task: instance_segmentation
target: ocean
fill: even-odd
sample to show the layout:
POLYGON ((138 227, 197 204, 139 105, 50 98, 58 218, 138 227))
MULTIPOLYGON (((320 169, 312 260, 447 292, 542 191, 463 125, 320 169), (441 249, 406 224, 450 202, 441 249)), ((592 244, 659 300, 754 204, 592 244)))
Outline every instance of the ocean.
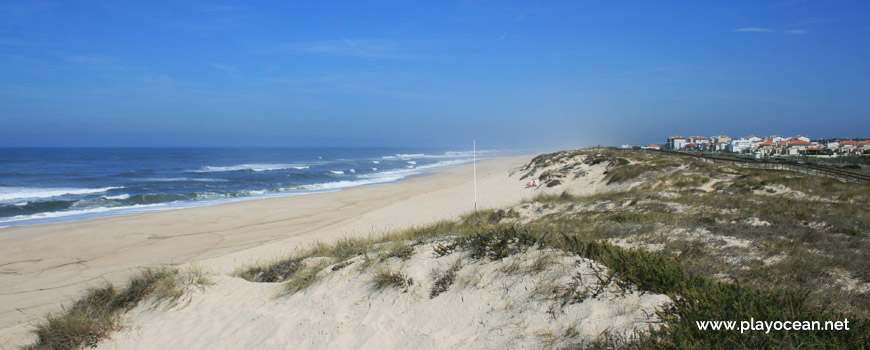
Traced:
MULTIPOLYGON (((472 162, 472 152, 463 150, 384 148, 74 148, 0 148, 0 227, 26 225, 214 204, 224 202, 329 191, 356 186, 391 183, 427 170, 472 162)), ((477 151, 478 160, 507 154, 507 151, 477 151)))

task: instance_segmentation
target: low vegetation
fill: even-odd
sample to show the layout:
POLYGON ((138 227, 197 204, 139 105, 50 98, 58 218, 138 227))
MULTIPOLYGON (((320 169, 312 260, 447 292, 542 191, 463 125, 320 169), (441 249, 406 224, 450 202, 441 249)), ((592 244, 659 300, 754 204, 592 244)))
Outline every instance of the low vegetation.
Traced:
POLYGON ((429 295, 430 298, 434 298, 448 290, 452 286, 456 279, 456 273, 462 266, 461 262, 458 261, 445 271, 441 272, 434 272, 434 283, 429 295))
POLYGON ((391 287, 394 288, 406 288, 414 284, 413 279, 408 277, 402 272, 386 270, 376 271, 374 275, 374 283, 375 289, 380 290, 386 289, 391 287))
MULTIPOLYGON (((461 251, 464 259, 433 273, 429 298, 436 298, 458 283, 456 273, 468 262, 501 260, 534 248, 560 251, 597 262, 607 268, 596 275, 597 283, 571 283, 568 289, 541 289, 563 304, 587 302, 612 282, 624 290, 667 294, 673 302, 656 312, 660 322, 631 337, 605 333, 595 341, 576 341, 571 348, 777 348, 863 348, 870 342, 870 185, 784 172, 731 168, 673 155, 593 149, 541 155, 520 170, 520 176, 567 182, 586 175, 590 166, 604 167, 607 171, 599 180, 613 190, 578 197, 567 192, 544 194, 510 208, 480 211, 455 220, 401 231, 385 236, 343 240, 333 244, 319 244, 290 258, 246 268, 236 275, 254 282, 282 282, 290 294, 316 284, 319 276, 353 266, 371 270, 374 290, 405 289, 416 283, 395 267, 414 255, 420 245, 431 245, 437 258, 461 251), (850 331, 751 332, 698 330, 695 321, 790 321, 840 321, 849 318, 850 331)), ((127 298, 128 290, 142 290, 132 286, 123 291, 93 291, 67 311, 70 324, 52 329, 77 329, 78 315, 91 313, 88 323, 108 319, 142 299, 127 298), (92 305, 113 305, 104 311, 92 305)), ((87 345, 118 326, 114 323, 101 323, 76 336, 75 344, 87 345)), ((503 273, 535 273, 548 263, 543 255, 528 268, 506 269, 503 273)), ((40 342, 44 339, 67 339, 62 330, 40 333, 40 342)), ((569 342, 577 335, 567 331, 562 337, 569 342)))
MULTIPOLYGON (((575 196, 568 193, 542 195, 512 208, 479 211, 454 222, 442 222, 429 227, 413 229, 382 238, 340 242, 334 246, 321 246, 299 257, 329 256, 334 264, 359 255, 375 260, 401 256, 396 249, 431 242, 440 257, 456 251, 466 252, 471 259, 499 260, 534 246, 559 249, 601 263, 609 269, 599 277, 601 284, 614 280, 624 287, 670 295, 674 304, 658 312, 662 324, 632 338, 604 334, 598 343, 578 343, 578 347, 594 347, 691 348, 800 348, 810 346, 848 348, 866 344, 870 336, 870 273, 870 185, 784 172, 729 168, 671 155, 603 150, 582 150, 541 155, 519 171, 526 177, 561 174, 560 179, 570 180, 570 176, 585 176, 578 164, 606 166, 606 173, 601 181, 613 184, 632 184, 631 190, 609 191, 589 196, 575 196), (698 331, 695 320, 796 320, 841 321, 847 317, 853 331, 759 332, 698 331)), ((433 273, 434 286, 429 297, 437 297, 454 283, 455 275, 450 270, 433 273)), ((566 302, 583 302, 596 292, 579 284, 576 290, 559 292, 566 302)), ((381 288, 405 284, 400 273, 377 272, 375 285, 381 288)))
POLYGON ((183 295, 185 287, 189 285, 202 286, 210 283, 197 268, 183 271, 173 268, 147 269, 131 280, 125 288, 119 289, 112 285, 88 290, 85 295, 62 312, 48 315, 42 323, 38 324, 35 331, 37 338, 36 343, 24 348, 30 350, 75 349, 94 346, 111 332, 120 328, 119 316, 148 298, 153 298, 159 301, 174 301, 183 295))

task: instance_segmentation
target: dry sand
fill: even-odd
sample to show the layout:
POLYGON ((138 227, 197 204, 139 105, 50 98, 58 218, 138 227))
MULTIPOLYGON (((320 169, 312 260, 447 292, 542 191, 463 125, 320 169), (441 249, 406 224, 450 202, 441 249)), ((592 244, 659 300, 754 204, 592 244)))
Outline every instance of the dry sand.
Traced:
MULTIPOLYGON (((61 303, 68 303, 83 293, 86 288, 103 286, 106 282, 123 283, 140 268, 168 264, 197 263, 209 274, 227 274, 246 264, 285 256, 317 241, 330 242, 342 237, 385 233, 392 230, 454 218, 473 209, 472 165, 435 170, 430 175, 411 178, 397 184, 354 188, 336 192, 229 203, 212 206, 58 223, 0 229, 0 349, 31 343, 33 326, 49 311, 59 311, 61 303)), ((537 193, 537 189, 525 189, 517 176, 509 177, 510 170, 528 162, 530 155, 490 160, 477 163, 479 206, 483 208, 508 206, 537 193)))
POLYGON ((174 302, 144 303, 128 312, 124 320, 125 328, 99 344, 100 350, 159 349, 524 349, 561 348, 581 339, 592 340, 605 331, 626 336, 639 329, 646 330, 653 309, 671 300, 665 295, 620 290, 613 282, 599 294, 580 303, 566 303, 560 296, 580 274, 587 285, 596 280, 595 271, 606 271, 606 266, 559 251, 531 249, 499 260, 470 259, 467 252, 457 252, 437 258, 431 243, 415 247, 415 254, 405 261, 395 257, 368 267, 361 256, 350 260, 351 264, 336 271, 327 266, 319 273, 321 280, 293 295, 285 295, 283 283, 256 283, 228 276, 216 276, 213 284, 200 289, 191 286, 183 299, 174 302), (409 280, 404 285, 375 289, 373 276, 378 270, 399 271, 409 280), (444 293, 430 297, 436 274, 451 269, 459 260, 454 282, 444 293))

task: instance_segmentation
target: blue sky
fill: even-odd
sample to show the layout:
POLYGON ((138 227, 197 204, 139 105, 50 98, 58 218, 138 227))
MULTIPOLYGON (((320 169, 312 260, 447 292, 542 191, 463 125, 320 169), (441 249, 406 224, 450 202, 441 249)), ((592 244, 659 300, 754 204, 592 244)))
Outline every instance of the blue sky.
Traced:
POLYGON ((0 146, 463 146, 476 138, 481 145, 495 147, 576 147, 584 145, 662 142, 670 134, 693 135, 806 134, 812 137, 870 137, 870 1, 636 1, 287 1, 227 2, 33 1, 4 0, 0 5, 0 146))

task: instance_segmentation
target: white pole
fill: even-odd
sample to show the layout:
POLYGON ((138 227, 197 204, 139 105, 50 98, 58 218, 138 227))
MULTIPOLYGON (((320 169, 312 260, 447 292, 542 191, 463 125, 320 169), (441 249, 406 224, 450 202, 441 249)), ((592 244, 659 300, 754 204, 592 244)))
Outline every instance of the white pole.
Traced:
POLYGON ((474 180, 474 209, 476 213, 477 211, 477 203, 478 199, 477 194, 476 170, 476 140, 473 140, 473 158, 474 180))

